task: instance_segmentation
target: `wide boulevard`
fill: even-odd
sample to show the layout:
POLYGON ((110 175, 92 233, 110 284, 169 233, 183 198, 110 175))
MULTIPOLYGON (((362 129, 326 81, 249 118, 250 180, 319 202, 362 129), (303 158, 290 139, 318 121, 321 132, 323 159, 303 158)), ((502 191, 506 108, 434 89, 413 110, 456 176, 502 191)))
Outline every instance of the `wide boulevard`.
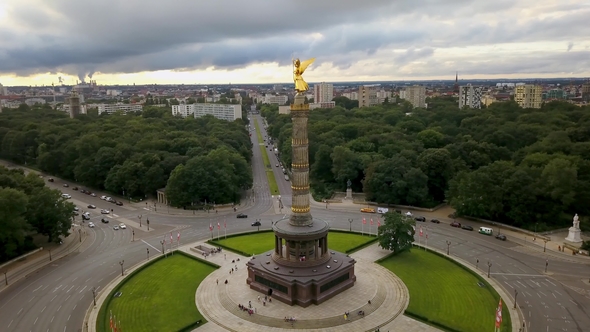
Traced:
MULTIPOLYGON (((252 123, 253 156, 252 161, 254 185, 245 195, 237 212, 227 208, 216 211, 189 213, 149 203, 131 204, 121 198, 125 205, 117 206, 100 199, 103 193, 96 192, 97 198, 70 189, 77 184, 56 179, 47 185, 72 195, 72 201, 83 211, 89 211, 96 227, 90 228, 77 217, 75 228, 83 230, 88 236, 78 251, 48 265, 26 278, 14 283, 0 294, 0 331, 81 331, 86 312, 93 300, 92 287, 99 292, 121 271, 121 262, 124 269, 146 260, 148 255, 153 256, 161 254, 163 247, 162 240, 167 240, 165 247, 170 248, 170 233, 176 242, 178 232, 182 244, 204 240, 213 236, 257 229, 250 224, 259 219, 263 225, 259 229, 270 229, 272 221, 281 218, 290 211, 290 182, 285 180, 278 161, 268 142, 262 143, 269 158, 281 194, 281 198, 271 196, 256 132, 252 123), (127 229, 114 230, 112 226, 125 222, 127 229), (100 215, 101 208, 114 210, 107 215, 100 215), (237 220, 236 213, 248 214, 247 218, 237 220), (101 218, 109 218, 110 224, 101 223, 101 218), (96 205, 97 209, 87 209, 88 204, 96 205), (148 232, 146 222, 147 218, 151 224, 148 232), (70 188, 62 187, 67 182, 70 188), (211 233, 209 225, 215 227, 211 233)), ((518 291, 517 302, 522 311, 528 331, 590 331, 590 293, 588 283, 590 276, 590 265, 586 262, 556 253, 547 254, 530 249, 520 237, 511 236, 505 241, 448 226, 451 220, 439 212, 414 213, 429 218, 439 218, 441 223, 420 223, 428 234, 428 246, 443 250, 474 265, 497 280, 512 297, 518 291)), ((370 218, 375 220, 370 232, 375 233, 378 214, 361 214, 358 206, 314 203, 312 209, 313 216, 327 220, 333 228, 369 232, 370 218), (368 223, 362 227, 362 218, 368 223)), ((258 121, 264 139, 268 137, 261 117, 251 114, 251 121, 258 121)), ((514 305, 513 298, 503 299, 510 306, 514 305)), ((476 223, 469 223, 476 228, 480 226, 476 223)), ((491 307, 490 318, 495 314, 491 307)))

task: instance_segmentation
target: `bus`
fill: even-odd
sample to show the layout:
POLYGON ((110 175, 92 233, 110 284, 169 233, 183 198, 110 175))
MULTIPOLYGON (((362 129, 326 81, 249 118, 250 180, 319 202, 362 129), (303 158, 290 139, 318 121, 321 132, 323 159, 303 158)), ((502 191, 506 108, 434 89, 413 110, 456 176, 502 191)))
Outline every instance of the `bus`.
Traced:
POLYGON ((286 175, 284 177, 286 181, 289 181, 289 177, 290 176, 286 175))
POLYGON ((493 233, 493 229, 488 227, 480 227, 479 229, 479 233, 486 235, 492 235, 493 233))

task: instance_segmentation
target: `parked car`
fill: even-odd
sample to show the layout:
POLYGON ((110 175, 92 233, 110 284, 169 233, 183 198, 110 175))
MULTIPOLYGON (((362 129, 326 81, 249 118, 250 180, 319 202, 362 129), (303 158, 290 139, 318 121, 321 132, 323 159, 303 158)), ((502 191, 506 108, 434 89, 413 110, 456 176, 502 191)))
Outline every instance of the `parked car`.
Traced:
POLYGON ((109 220, 107 219, 102 218, 101 221, 103 223, 109 223, 109 220))
POLYGON ((74 211, 71 213, 75 216, 78 216, 79 214, 79 212, 75 211, 74 211))
POLYGON ((95 226, 93 222, 89 222, 88 225, 88 227, 92 228, 96 227, 95 226))
POLYGON ((119 225, 120 229, 126 229, 127 228, 125 224, 124 223, 120 223, 119 225))
POLYGON ((426 221, 426 218, 422 216, 420 216, 413 218, 417 221, 424 222, 426 221))
POLYGON ((99 199, 106 200, 107 197, 103 195, 104 196, 99 197, 101 198, 99 199))
POLYGON ((101 209, 101 214, 109 214, 110 212, 110 210, 105 209, 101 209))
POLYGON ((48 178, 49 183, 50 182, 54 182, 54 179, 52 178, 48 178))
POLYGON ((371 208, 361 208, 360 211, 366 213, 375 213, 375 209, 371 208))
POLYGON ((89 209, 96 209, 96 206, 91 204, 87 206, 89 209))
POLYGON ((82 217, 83 220, 90 220, 90 216, 87 214, 83 214, 82 217))
POLYGON ((118 206, 123 206, 123 203, 120 201, 116 201, 115 205, 116 204, 118 206))
POLYGON ((69 187, 69 185, 67 184, 63 184, 63 187, 69 187))
POLYGON ((472 231, 473 231, 473 227, 468 225, 462 225, 461 228, 465 230, 472 231))
POLYGON ((246 214, 240 213, 237 215, 237 218, 247 218, 248 216, 246 214))
POLYGON ((62 198, 70 199, 71 197, 71 195, 67 194, 62 194, 62 196, 61 194, 62 198))
POLYGON ((95 193, 91 193, 89 194, 93 197, 96 197, 96 194, 95 193))
POLYGON ((504 234, 498 234, 494 237, 497 237, 495 238, 503 241, 506 241, 507 238, 506 237, 504 234))
POLYGON ((256 221, 256 222, 251 223, 251 226, 261 226, 261 222, 260 221, 256 221))
POLYGON ((119 230, 119 226, 117 225, 116 225, 112 228, 115 230, 119 230))
POLYGON ((80 189, 80 192, 86 194, 86 190, 84 189, 80 189))
POLYGON ((78 189, 78 187, 74 187, 71 189, 77 191, 78 189))
POLYGON ((405 216, 409 217, 413 217, 413 216, 412 212, 409 211, 405 213, 405 216))
POLYGON ((454 221, 456 222, 452 222, 450 225, 450 226, 459 228, 461 227, 461 223, 454 221))
POLYGON ((451 218, 455 219, 457 216, 456 212, 454 212, 450 214, 449 213, 448 217, 451 218))
POLYGON ((441 222, 437 219, 431 219, 430 222, 438 224, 441 222))

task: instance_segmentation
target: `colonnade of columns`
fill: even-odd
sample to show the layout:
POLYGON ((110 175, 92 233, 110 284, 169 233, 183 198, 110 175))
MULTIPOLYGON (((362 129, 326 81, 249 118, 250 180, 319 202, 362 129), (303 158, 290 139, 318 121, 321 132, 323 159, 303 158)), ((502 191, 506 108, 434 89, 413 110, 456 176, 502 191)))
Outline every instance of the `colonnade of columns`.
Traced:
POLYGON ((284 239, 275 234, 275 254, 281 258, 289 261, 310 260, 316 260, 328 253, 328 237, 326 236, 317 239, 297 241, 284 239))

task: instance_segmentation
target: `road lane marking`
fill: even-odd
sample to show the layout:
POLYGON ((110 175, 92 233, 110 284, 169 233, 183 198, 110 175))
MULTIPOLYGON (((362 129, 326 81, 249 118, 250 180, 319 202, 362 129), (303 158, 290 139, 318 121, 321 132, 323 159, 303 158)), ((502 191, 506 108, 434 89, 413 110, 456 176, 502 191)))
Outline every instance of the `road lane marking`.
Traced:
POLYGON ((144 240, 142 239, 141 241, 147 245, 154 249, 158 252, 161 253, 161 251, 157 248, 154 246, 150 244, 144 240))
POLYGON ((560 295, 563 295, 557 291, 557 290, 553 291, 560 295))
POLYGON ((86 286, 85 285, 83 289, 78 292, 81 293, 88 287, 86 286))
POLYGON ((58 312, 60 310, 62 306, 60 305, 57 310, 58 312))
POLYGON ((38 319, 38 317, 37 317, 34 322, 34 326, 35 325, 38 319))
POLYGON ((46 310, 46 305, 41 311, 41 313, 44 312, 45 308, 46 310))
POLYGON ((72 282, 78 279, 78 277, 77 277, 73 279, 72 282))
POLYGON ((85 283, 89 283, 87 282, 91 280, 91 278, 88 278, 85 282, 85 283))
POLYGON ((31 302, 32 300, 32 299, 36 298, 34 296, 27 302, 31 302))
POLYGON ((511 288, 515 288, 513 286, 506 282, 503 282, 511 288))
POLYGON ((21 308, 17 314, 17 315, 21 313, 22 312, 24 308, 21 308))
POLYGON ((13 321, 12 319, 11 321, 8 325, 8 329, 10 327, 13 321))
POLYGON ((57 291, 58 290, 62 287, 61 283, 59 286, 55 288, 53 292, 57 291))
POLYGON ((547 295, 540 291, 537 293, 543 294, 541 295, 547 296, 547 295))
POLYGON ((572 300, 570 298, 570 302, 574 303, 577 307, 578 305, 578 304, 572 300))
POLYGON ((554 286, 555 286, 557 285, 553 283, 549 280, 547 279, 544 281, 546 281, 554 286))
POLYGON ((97 282, 99 283, 105 278, 101 279, 97 282))
POLYGON ((54 320, 55 316, 53 316, 51 320, 51 324, 54 320))
POLYGON ((69 315, 67 320, 69 321, 71 317, 71 314, 69 315))
POLYGON ((51 302, 58 296, 56 295, 49 301, 51 302))
POLYGON ((72 295, 68 295, 68 296, 65 301, 67 301, 71 296, 72 295))
POLYGON ((490 273, 493 275, 500 275, 515 276, 532 277, 544 277, 543 275, 533 274, 520 274, 502 273, 490 273))
POLYGON ((557 298, 555 294, 553 292, 552 295, 555 297, 553 298, 557 298))
POLYGON ((73 310, 77 307, 77 303, 73 308, 72 310, 73 310))
POLYGON ((41 284, 39 287, 32 291, 33 292, 35 292, 43 287, 41 284))

